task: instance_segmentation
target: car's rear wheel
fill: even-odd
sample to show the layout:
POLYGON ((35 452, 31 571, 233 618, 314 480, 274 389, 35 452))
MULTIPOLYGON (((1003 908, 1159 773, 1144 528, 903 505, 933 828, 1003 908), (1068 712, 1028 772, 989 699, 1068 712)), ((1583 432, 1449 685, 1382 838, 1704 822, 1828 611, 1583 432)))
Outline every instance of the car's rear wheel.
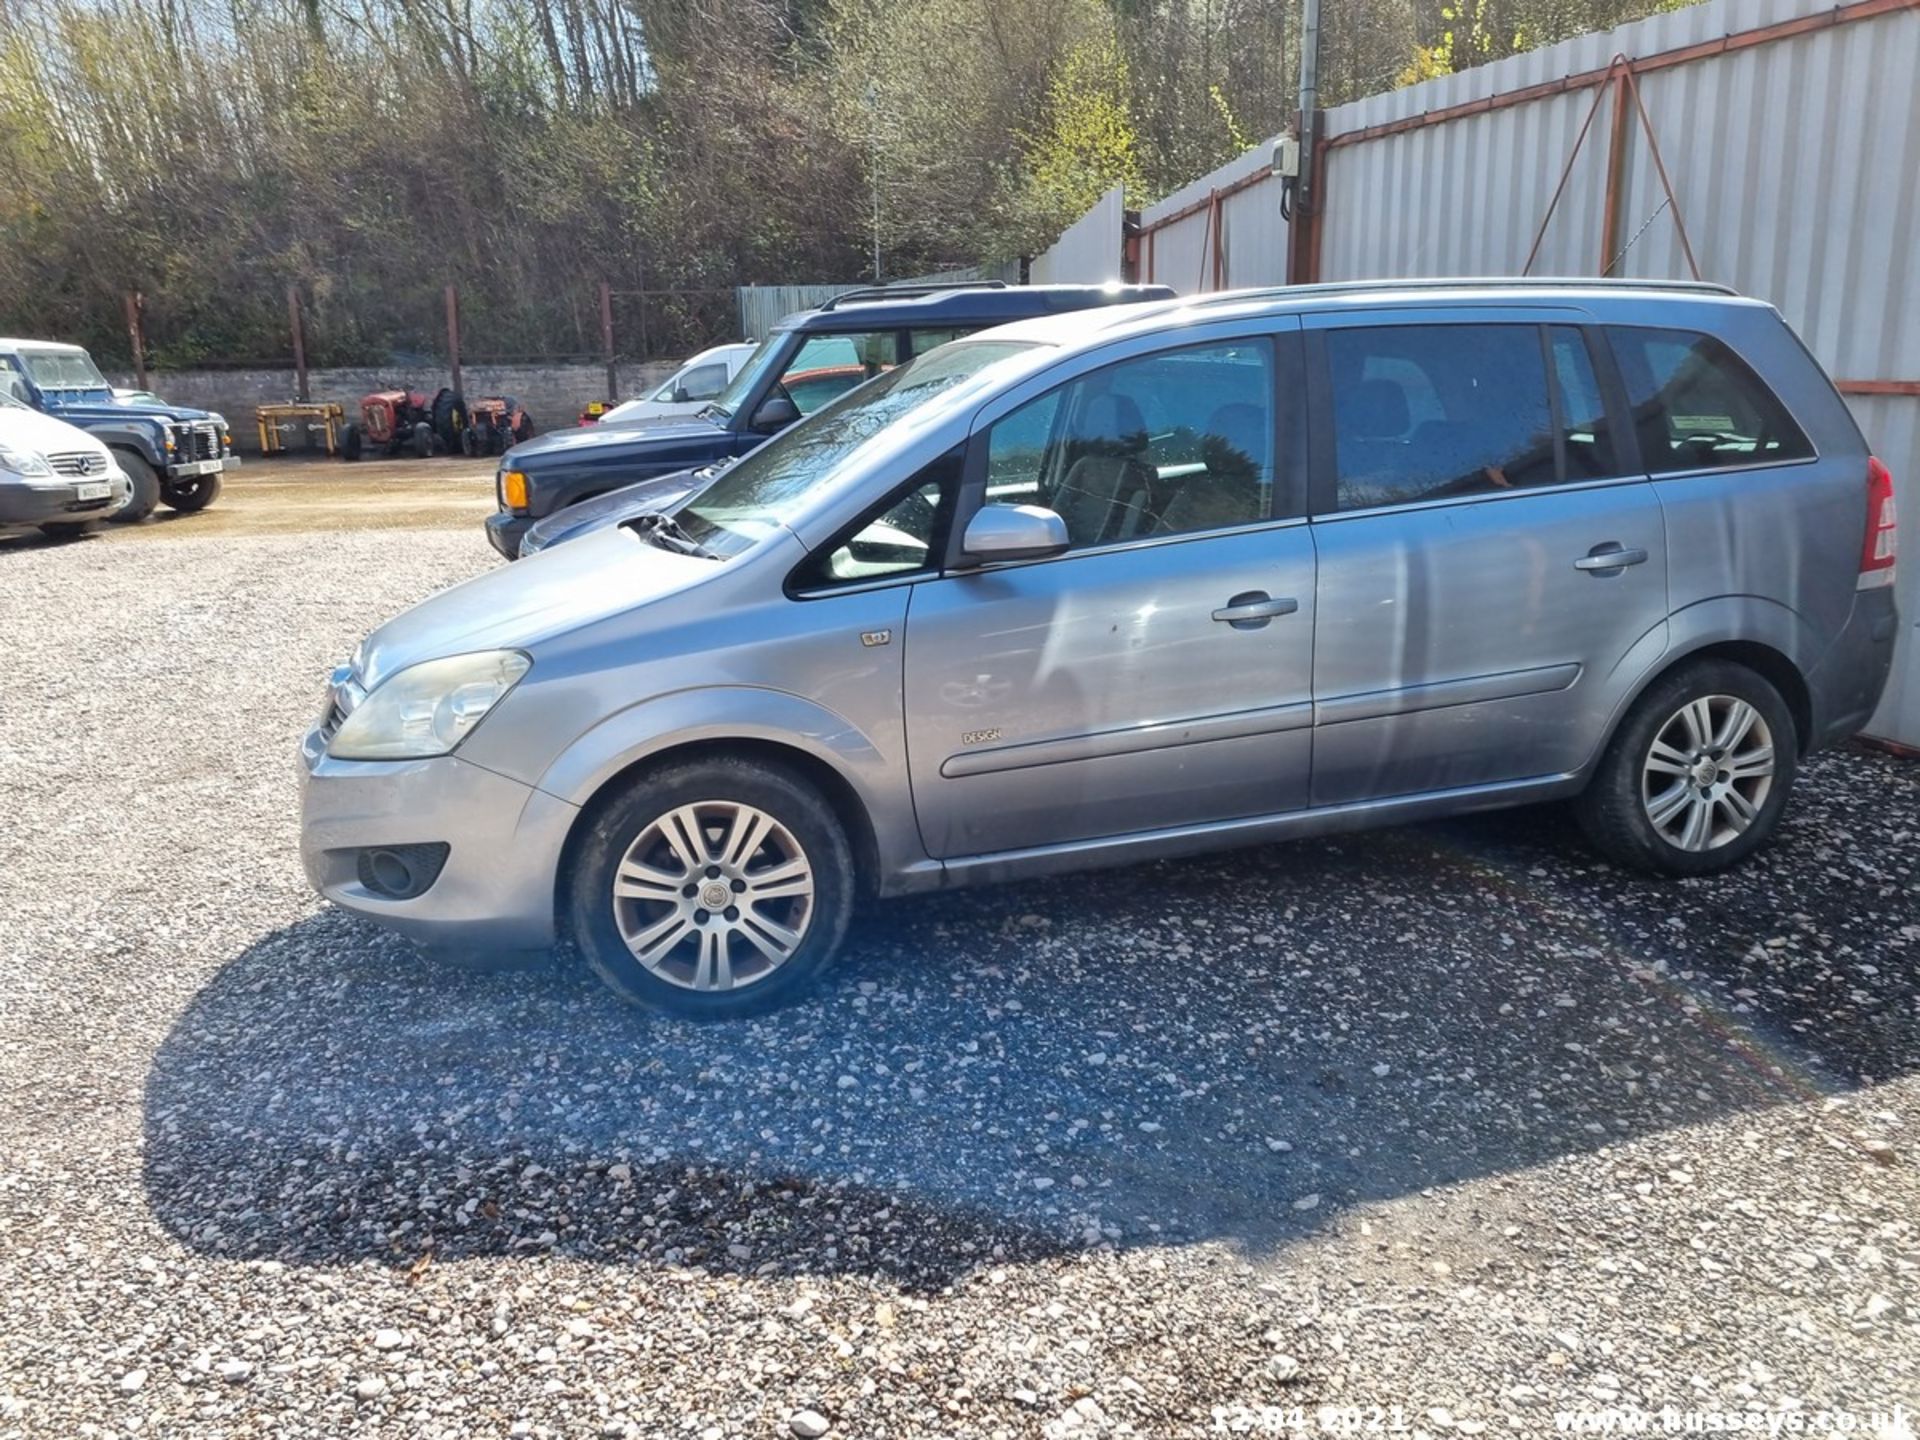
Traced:
POLYGON ((844 828, 825 798, 806 780, 782 767, 744 758, 724 757, 668 765, 641 777, 599 811, 576 854, 571 877, 571 931, 595 972, 624 999, 695 1018, 733 1017, 773 1009, 806 989, 830 961, 843 938, 854 896, 854 864, 844 828))
POLYGON ((1633 868, 1675 876, 1713 873, 1737 863, 1767 841, 1777 826, 1797 768, 1798 739, 1791 713, 1777 690, 1759 674, 1734 662, 1715 660, 1690 665, 1656 682, 1629 711, 1575 811, 1588 837, 1606 856, 1633 868))
POLYGON ((220 474, 209 474, 185 481, 170 483, 162 494, 164 503, 178 512, 191 513, 203 510, 212 504, 221 492, 223 482, 220 474))
POLYGON ((149 516, 160 502, 162 491, 161 480, 155 468, 136 452, 129 450, 114 450, 114 456, 131 482, 131 496, 128 503, 108 517, 115 522, 128 523, 142 520, 149 516))

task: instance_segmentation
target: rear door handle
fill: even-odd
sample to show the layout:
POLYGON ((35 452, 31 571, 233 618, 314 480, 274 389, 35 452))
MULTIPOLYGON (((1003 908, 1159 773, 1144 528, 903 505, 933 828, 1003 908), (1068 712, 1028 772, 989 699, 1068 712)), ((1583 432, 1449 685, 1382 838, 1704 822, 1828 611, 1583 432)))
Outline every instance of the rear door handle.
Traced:
POLYGON ((1576 569, 1587 572, 1616 572, 1626 567, 1645 563, 1650 557, 1645 549, 1627 549, 1614 542, 1607 542, 1596 546, 1585 556, 1573 562, 1576 569))
POLYGON ((1264 627, 1272 618, 1295 613, 1299 608, 1297 599, 1289 597, 1273 598, 1261 591, 1239 593, 1231 597, 1227 605, 1212 612, 1213 621, 1228 623, 1237 629, 1255 629, 1264 627))

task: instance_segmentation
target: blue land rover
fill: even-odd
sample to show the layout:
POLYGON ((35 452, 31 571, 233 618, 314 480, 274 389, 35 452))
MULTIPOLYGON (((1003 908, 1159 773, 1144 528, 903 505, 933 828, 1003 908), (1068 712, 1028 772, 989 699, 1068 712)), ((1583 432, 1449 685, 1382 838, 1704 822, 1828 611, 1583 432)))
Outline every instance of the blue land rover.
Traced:
POLYGON ((131 482, 132 499, 111 518, 117 521, 142 520, 161 502, 183 513, 205 509, 219 495, 224 470, 239 463, 232 455, 231 435, 225 419, 216 413, 146 399, 118 397, 87 351, 79 346, 46 341, 0 339, 0 392, 87 431, 107 446, 131 482))
POLYGON ((503 456, 496 477, 497 512, 485 520, 489 541, 505 557, 518 559, 522 537, 540 520, 575 504, 642 481, 685 473, 687 491, 701 483, 690 473, 746 453, 855 385, 929 349, 978 330, 1018 320, 1099 306, 1175 298, 1173 289, 1158 285, 1075 285, 1013 286, 990 282, 962 285, 874 287, 849 291, 815 310, 788 315, 767 336, 724 391, 695 417, 616 429, 589 427, 549 434, 513 448, 503 456))

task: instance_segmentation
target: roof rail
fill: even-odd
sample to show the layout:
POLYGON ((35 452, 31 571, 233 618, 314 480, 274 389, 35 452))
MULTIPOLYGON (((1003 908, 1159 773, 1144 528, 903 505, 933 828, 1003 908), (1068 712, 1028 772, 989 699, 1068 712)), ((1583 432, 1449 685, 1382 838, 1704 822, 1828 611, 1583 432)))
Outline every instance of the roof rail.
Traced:
POLYGON ((1298 285, 1260 287, 1227 291, 1192 297, 1185 302, 1186 306, 1229 303, 1263 297, 1284 297, 1343 294, 1358 291, 1519 289, 1569 289, 1668 290, 1736 296, 1739 292, 1727 285, 1713 282, 1685 280, 1582 277, 1496 277, 1434 277, 1335 281, 1298 285))
POLYGON ((1006 281, 998 280, 959 280, 953 281, 858 287, 835 295, 817 308, 823 311, 829 311, 848 301, 886 300, 921 297, 938 293, 957 290, 993 290, 1009 288, 1006 281))

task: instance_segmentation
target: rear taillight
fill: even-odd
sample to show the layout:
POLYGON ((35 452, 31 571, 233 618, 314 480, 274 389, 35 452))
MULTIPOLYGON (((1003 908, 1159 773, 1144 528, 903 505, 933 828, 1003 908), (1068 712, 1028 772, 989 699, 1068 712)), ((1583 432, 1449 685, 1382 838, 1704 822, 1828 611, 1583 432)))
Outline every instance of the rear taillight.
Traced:
POLYGON ((1867 522, 1858 585, 1861 589, 1889 585, 1894 582, 1897 551, 1896 509, 1891 472, 1879 458, 1870 457, 1868 467, 1868 493, 1867 522))

